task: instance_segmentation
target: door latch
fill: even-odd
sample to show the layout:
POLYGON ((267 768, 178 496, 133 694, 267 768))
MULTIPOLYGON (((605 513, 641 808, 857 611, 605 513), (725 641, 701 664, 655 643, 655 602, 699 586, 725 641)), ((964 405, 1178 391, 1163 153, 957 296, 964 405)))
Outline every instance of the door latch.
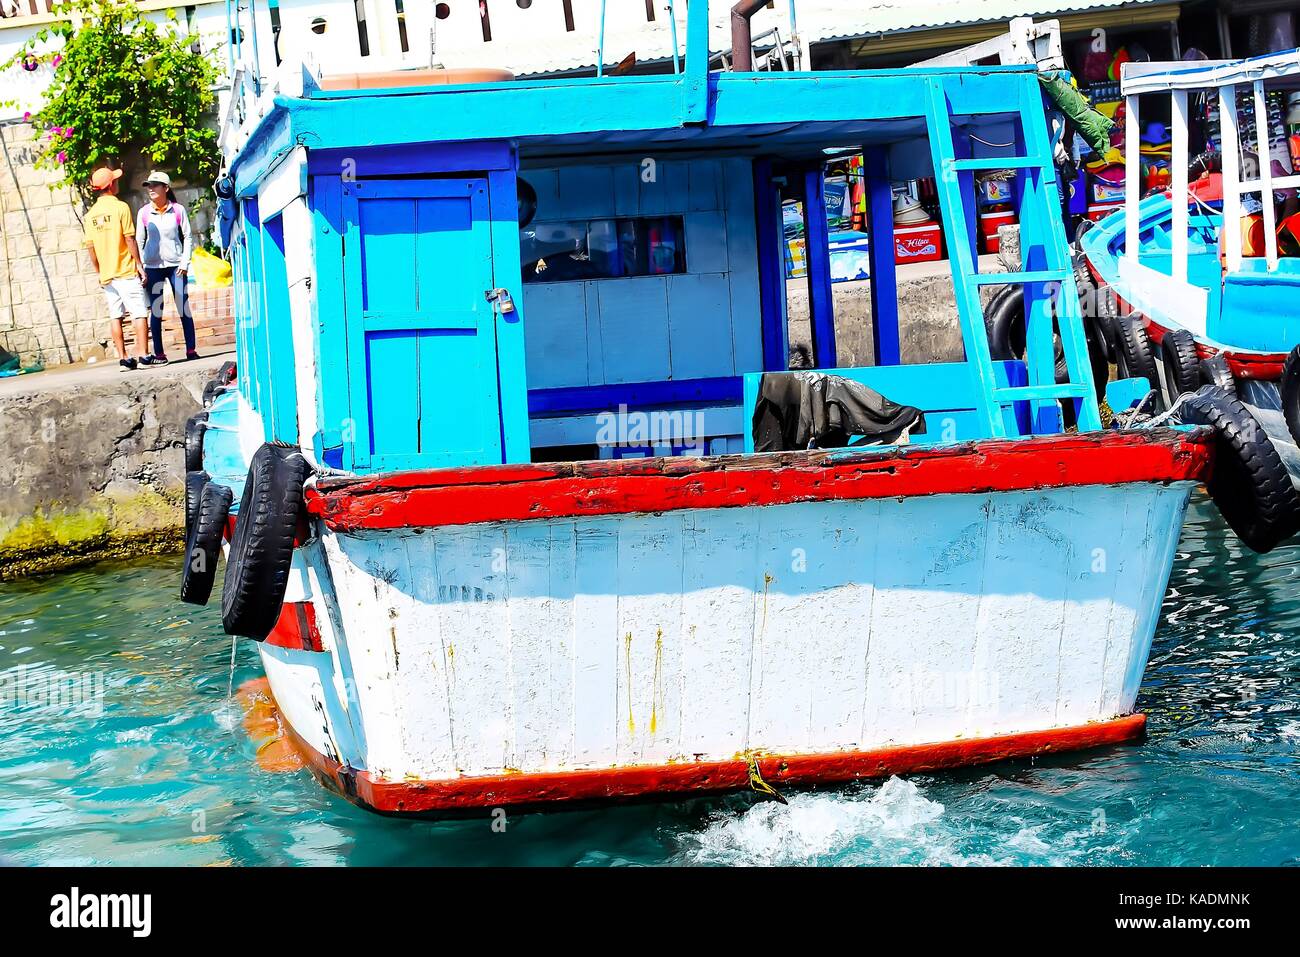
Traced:
POLYGON ((499 287, 485 291, 486 301, 492 304, 499 313, 504 316, 511 314, 515 311, 515 306, 508 290, 504 288, 499 287))

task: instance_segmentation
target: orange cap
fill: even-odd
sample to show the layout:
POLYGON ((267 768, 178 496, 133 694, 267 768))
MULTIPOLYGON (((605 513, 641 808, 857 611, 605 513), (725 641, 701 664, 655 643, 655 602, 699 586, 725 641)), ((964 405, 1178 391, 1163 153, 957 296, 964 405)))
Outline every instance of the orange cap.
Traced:
POLYGON ((91 178, 91 185, 94 190, 101 191, 108 188, 111 184, 122 176, 123 172, 121 169, 114 170, 106 168, 101 168, 94 171, 91 178))

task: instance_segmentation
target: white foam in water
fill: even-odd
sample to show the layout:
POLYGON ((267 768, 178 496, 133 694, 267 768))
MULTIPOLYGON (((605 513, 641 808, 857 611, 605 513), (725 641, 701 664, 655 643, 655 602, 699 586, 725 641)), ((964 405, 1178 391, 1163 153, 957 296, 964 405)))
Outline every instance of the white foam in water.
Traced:
POLYGON ((683 836, 680 857, 683 863, 708 864, 796 865, 800 864, 863 863, 879 856, 883 844, 922 852, 922 857, 928 857, 923 846, 931 841, 927 826, 943 817, 944 805, 926 798, 916 784, 893 776, 877 788, 855 793, 820 794, 806 793, 789 795, 789 806, 766 800, 737 815, 727 814, 716 817, 701 831, 683 836), (852 853, 855 847, 865 842, 864 855, 852 853))
POLYGON ((227 700, 212 712, 215 723, 223 730, 230 731, 239 726, 241 718, 238 705, 232 700, 227 700))
POLYGON ((699 831, 681 836, 674 863, 717 865, 874 865, 977 866, 1026 864, 1057 865, 1078 863, 1086 849, 1087 831, 1060 834, 1059 822, 1033 824, 1012 816, 992 828, 987 826, 986 808, 979 817, 986 823, 976 826, 963 814, 953 815, 943 804, 928 797, 915 782, 893 777, 876 787, 830 793, 800 793, 788 795, 789 806, 766 800, 740 812, 719 812, 699 831))

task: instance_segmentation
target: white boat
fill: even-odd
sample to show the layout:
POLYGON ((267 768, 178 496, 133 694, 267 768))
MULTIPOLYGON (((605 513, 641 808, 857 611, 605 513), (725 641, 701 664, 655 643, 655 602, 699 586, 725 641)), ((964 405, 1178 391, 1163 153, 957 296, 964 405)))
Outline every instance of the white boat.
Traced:
MULTIPOLYGON (((327 77, 288 72, 228 128, 225 206, 238 285, 239 355, 234 389, 216 382, 206 420, 192 427, 192 533, 183 589, 189 600, 206 600, 227 537, 223 615, 228 631, 257 639, 270 686, 294 741, 326 786, 377 812, 445 815, 623 800, 814 785, 1118 743, 1143 733, 1135 703, 1191 489, 1209 473, 1214 436, 1196 427, 1103 430, 1074 294, 1056 303, 1069 381, 1055 381, 1050 300, 1073 283, 1035 70, 1009 67, 770 75, 708 72, 707 3, 694 3, 683 71, 659 76, 427 85, 335 91, 327 77), (967 361, 932 365, 900 364, 889 179, 936 168, 967 361), (827 152, 861 148, 870 192, 876 366, 838 369, 821 185, 827 152), (751 426, 773 383, 850 391, 862 384, 890 399, 897 426, 886 445, 754 451, 772 439, 751 426), (976 169, 1018 168, 1025 272, 980 275, 965 224, 976 169), (789 378, 779 182, 804 186, 815 362, 834 378, 789 378), (984 334, 979 288, 1007 282, 1025 285, 1029 361, 992 361, 984 334), (1022 153, 988 148, 1020 128, 1022 153), (1064 430, 1063 404, 1079 426, 1064 430)), ((812 444, 844 446, 861 420, 836 441, 814 428, 812 444)), ((799 418, 777 404, 782 428, 799 418)))

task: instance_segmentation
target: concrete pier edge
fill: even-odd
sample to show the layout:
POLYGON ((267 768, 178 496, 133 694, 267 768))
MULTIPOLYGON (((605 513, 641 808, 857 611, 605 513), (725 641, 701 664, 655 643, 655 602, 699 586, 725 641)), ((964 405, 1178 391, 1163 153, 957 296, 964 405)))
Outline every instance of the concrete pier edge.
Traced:
POLYGON ((70 568, 100 560, 179 551, 184 546, 184 423, 201 408, 202 387, 229 353, 159 368, 126 373, 118 371, 116 361, 95 367, 0 379, 0 523, 0 581, 70 568))

